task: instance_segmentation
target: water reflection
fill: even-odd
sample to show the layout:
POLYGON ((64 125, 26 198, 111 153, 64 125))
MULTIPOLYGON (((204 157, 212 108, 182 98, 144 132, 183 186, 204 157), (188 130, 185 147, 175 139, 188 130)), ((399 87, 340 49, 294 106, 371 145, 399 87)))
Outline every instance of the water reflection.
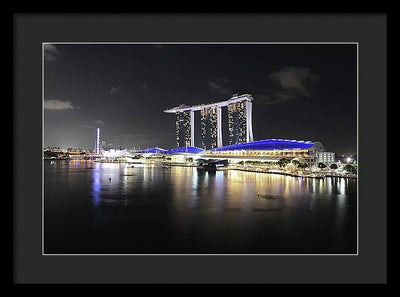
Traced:
POLYGON ((94 167, 93 172, 92 194, 93 198, 93 203, 96 208, 99 204, 101 199, 101 170, 99 167, 100 164, 95 164, 98 165, 94 167))
MULTIPOLYGON (((139 197, 148 201, 149 197, 156 200, 155 193, 169 197, 171 196, 176 208, 201 208, 219 211, 226 209, 239 208, 243 210, 252 210, 270 202, 279 198, 286 201, 286 207, 292 202, 299 206, 302 201, 308 200, 309 209, 313 211, 317 199, 328 199, 337 198, 340 208, 347 196, 349 180, 342 178, 310 179, 306 178, 298 178, 278 175, 236 171, 228 171, 208 172, 198 171, 194 168, 177 167, 170 169, 153 166, 138 166, 134 168, 128 168, 119 164, 104 164, 95 164, 92 168, 92 189, 93 203, 96 207, 102 202, 110 199, 114 202, 120 202, 126 205, 133 200, 139 197), (256 197, 266 197, 263 202, 256 197)), ((82 164, 70 164, 69 173, 83 165, 82 164)))
MULTIPOLYGON (((300 178, 271 174, 236 171, 203 172, 191 167, 173 167, 169 169, 156 166, 137 166, 128 169, 124 164, 61 162, 51 165, 48 161, 45 165, 45 176, 46 222, 53 227, 62 224, 66 231, 70 225, 71 237, 76 236, 76 229, 86 235, 78 240, 86 243, 89 249, 94 241, 105 250, 112 250, 113 243, 104 239, 105 234, 115 241, 123 241, 127 248, 137 251, 145 251, 149 246, 163 253, 162 246, 174 247, 179 246, 193 251, 198 247, 242 251, 253 249, 260 252, 271 251, 280 244, 285 247, 296 248, 306 244, 307 240, 312 240, 311 249, 327 245, 326 249, 344 249, 354 234, 354 220, 356 205, 356 181, 339 178, 313 179, 309 178, 300 178), (99 237, 95 239, 90 234, 94 229, 99 237), (83 225, 81 219, 88 214, 83 225), (138 236, 143 243, 133 238, 138 236)), ((54 246, 61 244, 65 238, 54 233, 54 246)))

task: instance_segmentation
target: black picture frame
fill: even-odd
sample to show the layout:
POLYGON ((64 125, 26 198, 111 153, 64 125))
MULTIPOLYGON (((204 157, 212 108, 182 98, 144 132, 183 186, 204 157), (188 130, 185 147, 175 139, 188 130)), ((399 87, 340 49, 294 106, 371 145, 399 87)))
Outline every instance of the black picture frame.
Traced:
POLYGON ((387 65, 386 61, 387 49, 386 14, 310 14, 200 14, 22 14, 13 15, 14 31, 14 198, 14 283, 385 283, 387 279, 386 271, 387 243, 387 200, 386 177, 387 135, 386 118, 387 98, 386 81, 387 65), (354 41, 359 43, 359 160, 359 255, 352 256, 191 256, 42 256, 42 242, 42 158, 42 42, 48 41, 220 41, 342 41, 354 41))

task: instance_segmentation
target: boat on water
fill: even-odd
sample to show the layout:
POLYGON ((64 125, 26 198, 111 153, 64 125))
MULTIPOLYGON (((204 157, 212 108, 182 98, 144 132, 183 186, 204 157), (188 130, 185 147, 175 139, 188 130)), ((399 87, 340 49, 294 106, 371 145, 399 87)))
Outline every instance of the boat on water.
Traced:
POLYGON ((284 197, 280 197, 276 195, 268 194, 262 194, 258 193, 257 196, 258 197, 263 198, 269 200, 276 200, 285 199, 284 197))

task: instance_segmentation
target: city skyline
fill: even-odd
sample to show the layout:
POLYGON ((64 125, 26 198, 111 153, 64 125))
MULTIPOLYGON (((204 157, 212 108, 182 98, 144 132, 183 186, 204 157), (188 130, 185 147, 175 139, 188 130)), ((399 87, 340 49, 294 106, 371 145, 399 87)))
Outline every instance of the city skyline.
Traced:
MULTIPOLYGON (((102 129, 102 139, 109 143, 130 148, 162 147, 168 149, 176 147, 175 118, 162 113, 164 109, 181 104, 193 105, 229 99, 234 93, 249 93, 253 95, 253 118, 254 140, 275 138, 320 141, 331 151, 341 154, 356 154, 357 147, 357 53, 355 44, 332 45, 252 44, 148 44, 115 44, 111 45, 99 44, 50 44, 45 46, 44 57, 44 146, 77 147, 93 149, 97 127, 102 129)), ((201 128, 197 124, 194 145, 201 148, 201 128)), ((228 115, 226 111, 222 116, 224 125, 223 130, 228 131, 228 115)), ((228 132, 223 132, 223 145, 229 145, 228 132)), ((195 120, 199 121, 199 114, 195 120)))

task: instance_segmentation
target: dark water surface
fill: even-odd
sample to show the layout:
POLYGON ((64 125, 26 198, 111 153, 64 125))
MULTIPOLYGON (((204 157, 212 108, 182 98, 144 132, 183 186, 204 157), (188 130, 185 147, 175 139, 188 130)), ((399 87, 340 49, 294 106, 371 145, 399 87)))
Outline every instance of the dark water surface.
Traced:
POLYGON ((115 254, 168 254, 207 253, 220 254, 232 253, 239 254, 288 254, 357 253, 357 181, 339 178, 329 178, 318 180, 269 174, 234 171, 221 171, 214 173, 200 172, 190 167, 174 167, 167 169, 157 166, 137 166, 127 169, 125 164, 96 163, 91 161, 56 161, 52 164, 44 160, 44 207, 45 211, 44 238, 44 253, 115 254))

